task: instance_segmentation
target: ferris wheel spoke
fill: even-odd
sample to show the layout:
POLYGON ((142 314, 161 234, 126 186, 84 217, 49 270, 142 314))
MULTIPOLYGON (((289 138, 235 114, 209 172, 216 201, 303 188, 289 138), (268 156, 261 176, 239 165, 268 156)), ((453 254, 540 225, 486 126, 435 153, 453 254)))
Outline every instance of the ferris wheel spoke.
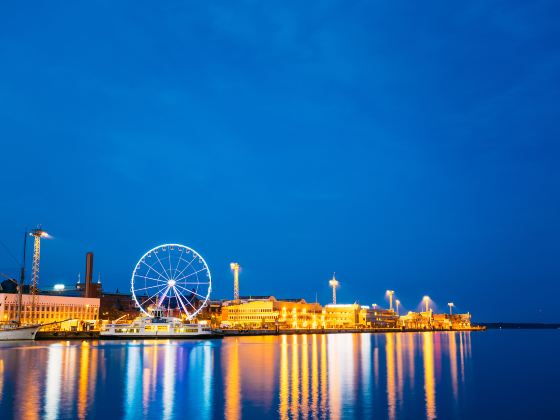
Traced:
POLYGON ((173 278, 173 272, 171 260, 172 255, 171 252, 168 252, 169 266, 169 272, 170 278, 173 278))
MULTIPOLYGON (((177 262, 175 269, 174 268, 172 275, 173 273, 173 278, 177 277, 174 275, 177 273, 179 265, 182 259, 182 257, 184 253, 184 249, 182 247, 181 250, 181 254, 178 259, 177 262)), ((171 257, 171 254, 170 255, 171 257)))
POLYGON ((206 300, 206 297, 201 295, 196 292, 192 290, 190 290, 181 286, 175 285, 175 286, 180 288, 199 297, 203 299, 204 300, 206 300))
POLYGON ((179 292, 174 287, 175 291, 174 289, 177 299, 185 312, 188 316, 191 316, 190 312, 187 309, 183 301, 180 296, 179 292))
POLYGON ((185 299, 185 300, 194 310, 196 314, 197 309, 192 305, 192 304, 189 300, 189 299, 184 296, 181 292, 177 290, 177 291, 182 298, 185 299))
POLYGON ((197 285, 195 286, 202 285, 207 285, 211 283, 207 282, 195 282, 181 281, 180 283, 183 285, 197 285))
MULTIPOLYGON (((156 263, 155 263, 151 265, 149 264, 144 261, 142 261, 148 268, 156 273, 157 273, 158 277, 164 278, 166 277, 157 270, 154 267, 156 263)), ((149 274, 149 271, 148 272, 149 274)))
POLYGON ((180 278, 176 279, 176 281, 180 281, 187 278, 197 274, 203 271, 207 270, 207 268, 205 267, 201 269, 187 275, 180 278))
POLYGON ((152 300, 155 296, 156 298, 160 290, 159 290, 157 291, 156 292, 156 293, 152 295, 146 300, 141 304, 139 305, 141 306, 152 300))
POLYGON ((190 293, 194 293, 193 291, 185 287, 181 286, 177 284, 175 286, 183 290, 184 291, 183 293, 187 292, 190 293))
MULTIPOLYGON (((187 266, 182 269, 177 276, 177 277, 181 276, 186 269, 190 267, 193 262, 195 261, 198 256, 199 255, 195 255, 195 256, 187 265, 187 266)), ((184 260, 185 262, 187 261, 185 260, 184 260)), ((177 279, 176 277, 175 279, 177 279)))
POLYGON ((156 288, 156 287, 161 289, 164 287, 160 285, 152 285, 154 286, 149 286, 141 288, 136 289, 136 291, 140 291, 149 289, 156 288))
POLYGON ((146 279, 155 281, 166 284, 167 282, 166 280, 153 278, 152 277, 144 276, 137 274, 136 273, 135 277, 140 277, 146 279))
POLYGON ((161 261, 159 257, 156 252, 155 250, 153 254, 156 256, 156 257, 161 267, 166 275, 165 278, 169 279, 170 277, 170 273, 168 274, 161 261))
POLYGON ((165 276, 164 276, 151 265, 142 260, 141 262, 147 266, 147 267, 153 271, 161 278, 165 278, 165 276))
POLYGON ((159 297, 157 305, 159 308, 163 302, 167 294, 171 287, 172 286, 168 286, 165 290, 161 296, 162 297, 159 297))

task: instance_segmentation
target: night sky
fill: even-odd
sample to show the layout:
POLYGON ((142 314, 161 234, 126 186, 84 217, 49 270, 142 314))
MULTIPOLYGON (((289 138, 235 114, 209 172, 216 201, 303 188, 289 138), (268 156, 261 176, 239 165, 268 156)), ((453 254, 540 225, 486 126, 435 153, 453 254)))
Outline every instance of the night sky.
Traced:
POLYGON ((40 286, 73 282, 85 269, 85 253, 92 250, 106 290, 128 291, 131 272, 138 258, 151 247, 168 242, 185 243, 204 255, 213 273, 215 299, 232 296, 230 261, 241 263, 241 294, 268 294, 329 302, 328 280, 335 270, 340 283, 338 302, 387 305, 383 292, 392 288, 406 309, 416 309, 423 295, 428 293, 442 311, 453 300, 458 311, 472 311, 474 321, 559 321, 560 263, 560 4, 556 1, 324 1, 267 2, 195 1, 4 2, 0 7, 0 241, 0 271, 16 276, 24 230, 40 223, 55 239, 42 242, 40 286))

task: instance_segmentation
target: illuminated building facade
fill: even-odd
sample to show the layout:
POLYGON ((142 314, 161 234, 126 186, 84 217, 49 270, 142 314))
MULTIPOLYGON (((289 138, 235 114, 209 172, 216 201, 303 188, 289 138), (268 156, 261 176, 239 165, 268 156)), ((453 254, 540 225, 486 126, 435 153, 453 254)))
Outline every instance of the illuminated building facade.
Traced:
POLYGON ((370 328, 399 328, 399 317, 394 310, 390 309, 371 308, 367 306, 362 306, 360 312, 360 325, 370 328))
POLYGON ((414 329, 421 330, 425 329, 446 330, 468 330, 472 328, 471 321, 471 317, 470 313, 464 314, 434 314, 431 310, 423 312, 410 312, 406 315, 400 317, 399 322, 404 329, 414 329))
POLYGON ((408 312, 407 314, 400 317, 399 321, 402 327, 406 329, 432 329, 432 310, 425 312, 408 312))
MULTIPOLYGON (((88 298, 50 295, 35 295, 35 308, 33 311, 32 302, 32 295, 22 294, 22 305, 21 320, 22 324, 33 323, 45 324, 66 321, 60 324, 55 324, 51 327, 66 330, 82 330, 92 327, 99 319, 100 298, 88 298)), ((0 293, 0 319, 4 324, 17 318, 17 303, 18 295, 11 293, 0 293)))
POLYGON ((361 307, 357 304, 329 304, 324 307, 325 324, 325 328, 354 328, 359 324, 361 307))
POLYGON ((466 314, 433 314, 432 320, 432 324, 435 329, 442 330, 454 330, 471 329, 471 317, 470 312, 466 314))
POLYGON ((252 296, 250 297, 240 297, 239 301, 234 301, 224 302, 222 309, 222 325, 228 327, 255 328, 274 328, 278 326, 280 328, 320 328, 324 319, 321 306, 315 303, 308 303, 303 299, 285 299, 279 300, 272 296, 252 296))

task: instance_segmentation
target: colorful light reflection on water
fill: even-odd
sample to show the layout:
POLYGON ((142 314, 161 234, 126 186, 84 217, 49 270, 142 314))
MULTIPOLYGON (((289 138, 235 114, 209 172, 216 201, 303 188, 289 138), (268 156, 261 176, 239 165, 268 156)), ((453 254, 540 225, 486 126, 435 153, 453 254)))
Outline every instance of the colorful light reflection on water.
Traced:
POLYGON ((306 335, 228 338, 212 341, 47 342, 1 344, 0 349, 0 412, 14 418, 121 418, 132 419, 145 418, 178 419, 191 414, 200 419, 225 418, 231 420, 267 415, 272 418, 427 418, 504 418, 548 413, 547 398, 553 408, 555 378, 560 370, 552 348, 560 342, 556 332, 489 332, 480 333, 470 332, 306 335), (532 398, 540 402, 524 414, 523 409, 532 398), (507 405, 495 402, 504 392, 509 393, 507 405), (526 350, 540 348, 540 357, 531 357, 526 350), (515 353, 524 354, 524 368, 520 368, 515 353), (516 387, 509 381, 510 377, 519 382, 516 387), (516 394, 521 398, 516 409, 516 394))

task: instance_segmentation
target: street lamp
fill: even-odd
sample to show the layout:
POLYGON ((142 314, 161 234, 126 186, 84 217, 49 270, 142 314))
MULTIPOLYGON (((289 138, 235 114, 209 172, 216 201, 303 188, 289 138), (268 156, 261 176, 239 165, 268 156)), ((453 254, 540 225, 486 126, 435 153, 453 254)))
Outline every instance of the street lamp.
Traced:
POLYGON ((452 315, 452 309, 454 306, 454 304, 455 303, 452 302, 448 303, 448 304, 450 311, 450 315, 452 315))
POLYGON ((330 281, 329 279, 329 286, 333 288, 332 294, 333 304, 336 304, 336 289, 339 285, 339 283, 337 279, 335 277, 335 273, 333 273, 333 277, 330 281))
POLYGON ((390 310, 393 310, 393 299, 394 291, 392 290, 388 290, 385 292, 389 295, 390 305, 390 310))
POLYGON ((430 299, 427 295, 423 297, 423 301, 425 305, 425 312, 428 312, 429 310, 429 303, 430 299))
POLYGON ((399 310, 400 300, 397 299, 396 302, 396 314, 399 315, 399 310))
POLYGON ((239 263, 235 262, 231 262, 233 263, 230 263, 230 267, 234 274, 234 300, 237 301, 239 300, 239 271, 240 267, 239 263))
POLYGON ((36 296, 39 292, 38 285, 39 276, 40 256, 40 250, 41 238, 49 239, 52 237, 39 226, 38 227, 30 231, 29 235, 34 237, 34 248, 32 270, 32 277, 31 292, 32 296, 31 309, 31 321, 34 322, 36 314, 36 296))

